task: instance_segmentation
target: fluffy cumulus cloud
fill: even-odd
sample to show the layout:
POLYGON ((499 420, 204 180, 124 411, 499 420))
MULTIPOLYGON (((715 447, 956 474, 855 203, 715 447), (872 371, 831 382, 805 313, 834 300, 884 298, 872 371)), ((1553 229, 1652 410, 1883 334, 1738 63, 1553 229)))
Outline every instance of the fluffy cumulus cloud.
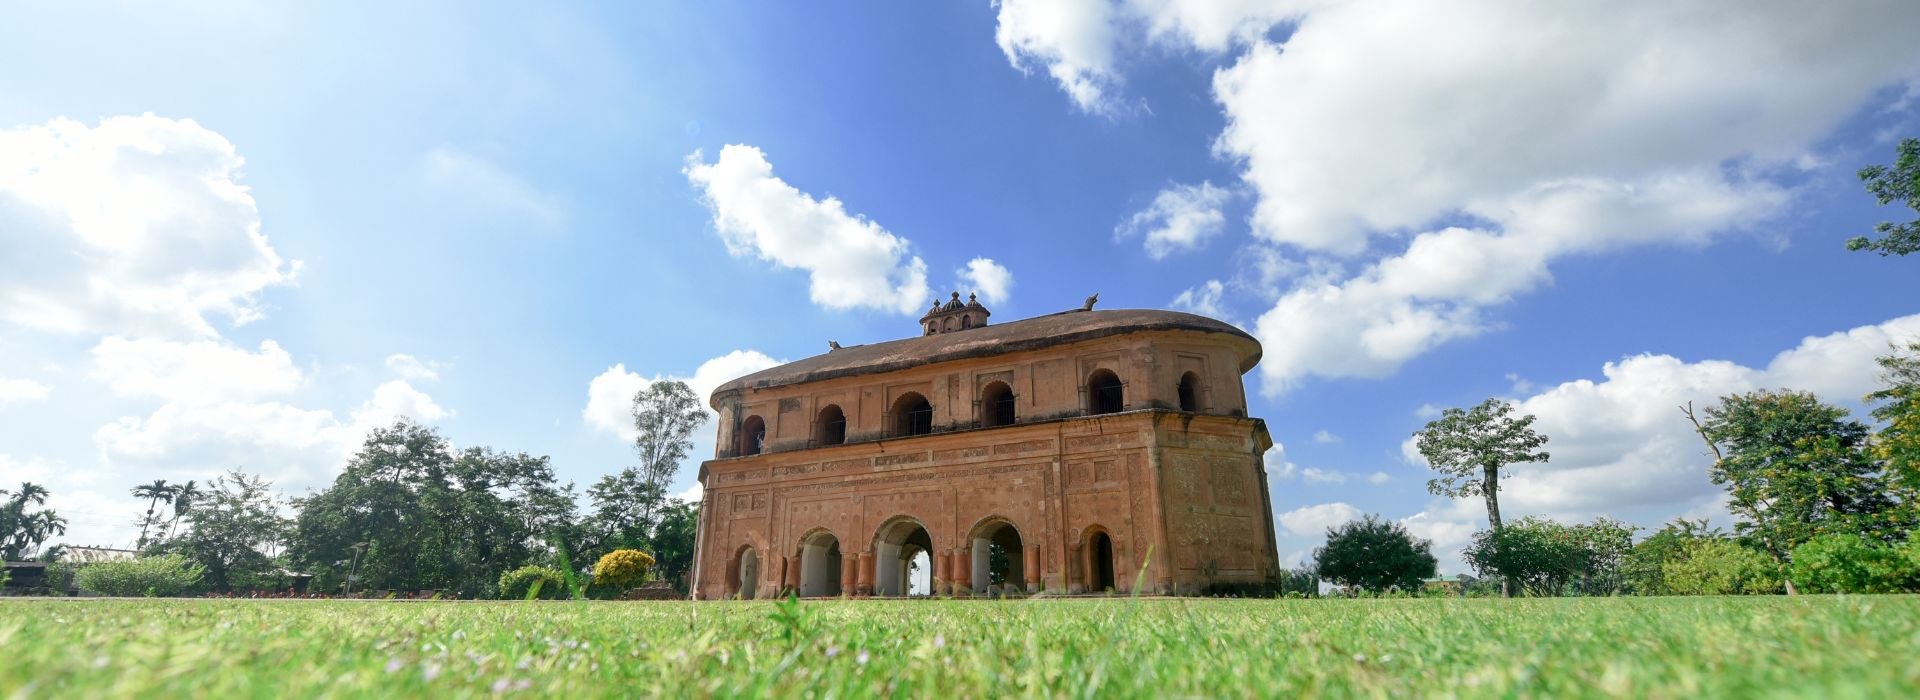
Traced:
POLYGON ((12 403, 41 402, 47 398, 51 390, 47 385, 30 379, 0 377, 0 407, 12 403))
POLYGON ((712 409, 705 404, 714 389, 724 382, 784 363, 757 351, 749 350, 736 350, 703 362, 691 376, 654 377, 650 380, 618 363, 588 382, 587 403, 582 412, 582 420, 590 427, 630 441, 636 437, 631 415, 631 407, 633 396, 658 380, 671 379, 686 382, 713 419, 712 409))
POLYGON ((1224 207, 1232 194, 1229 190, 1216 187, 1207 181, 1197 185, 1176 185, 1160 192, 1148 207, 1136 213, 1115 229, 1116 238, 1127 239, 1137 236, 1143 237, 1145 250, 1150 258, 1160 260, 1175 252, 1196 250, 1224 230, 1226 221, 1224 207))
POLYGON ((987 303, 998 304, 1009 299, 1014 282, 1012 273, 1005 267, 988 258, 974 258, 958 273, 960 278, 967 287, 977 292, 980 298, 987 303))
MULTIPOLYGON (((1859 398, 1878 386, 1876 357, 1887 354, 1894 344, 1920 339, 1920 314, 1804 340, 1777 355, 1761 368, 1719 360, 1686 361, 1669 355, 1641 354, 1604 365, 1599 378, 1570 381, 1515 400, 1519 411, 1537 416, 1535 429, 1548 436, 1549 463, 1516 466, 1502 482, 1502 511, 1547 515, 1565 520, 1583 520, 1602 514, 1652 526, 1681 512, 1693 517, 1724 513, 1724 493, 1706 475, 1711 458, 1678 407, 1691 402, 1701 411, 1724 395, 1761 389, 1808 390, 1835 404, 1858 407, 1859 398)), ((1458 534, 1484 522, 1485 509, 1477 499, 1440 502, 1414 518, 1432 533, 1448 532, 1447 542, 1465 542, 1458 534)), ((1409 462, 1423 463, 1410 439, 1401 447, 1409 462)))
POLYGON ((684 172, 713 214, 713 224, 733 256, 753 255, 783 267, 806 270, 810 276, 810 295, 812 302, 831 309, 874 308, 905 314, 919 314, 928 299, 927 266, 921 258, 910 254, 910 243, 863 216, 850 213, 837 198, 817 199, 776 177, 765 154, 759 148, 736 144, 723 147, 717 160, 709 164, 698 150, 687 159, 684 172))
POLYGON ((1277 519, 1279 523, 1286 531, 1295 535, 1306 536, 1323 535, 1328 528, 1353 520, 1359 519, 1364 515, 1358 508, 1343 502, 1334 502, 1303 507, 1280 514, 1277 519))
POLYGON ((1276 481, 1284 481, 1293 479, 1298 474, 1299 466, 1288 460, 1283 445, 1276 442, 1263 455, 1264 466, 1269 476, 1276 481))
POLYGON ((421 359, 409 354, 400 353, 391 355, 385 359, 384 365, 397 376, 412 381, 437 381, 440 377, 440 372, 448 366, 441 362, 421 359))
POLYGON ((1111 94, 1118 80, 1115 58, 1119 33, 1115 25, 1116 9, 1110 0, 1000 0, 995 40, 1013 66, 1026 71, 1037 65, 1045 70, 1081 109, 1094 113, 1107 113, 1113 109, 1111 94))
POLYGON ((167 336, 214 337, 210 316, 240 324, 258 318, 260 291, 290 282, 298 265, 282 259, 262 234, 255 201, 238 179, 242 161, 231 142, 194 122, 150 116, 105 118, 96 127, 66 119, 0 131, 0 319, 29 328, 66 333, 109 332, 167 336))
POLYGON ((273 341, 263 341, 255 352, 217 340, 176 341, 160 339, 132 339, 109 335, 91 350, 93 366, 90 376, 120 397, 156 398, 183 404, 199 404, 227 400, 240 400, 283 394, 300 387, 305 375, 294 364, 290 355, 273 341))
MULTIPOLYGON (((1555 259, 1639 245, 1705 241, 1714 234, 1745 229, 1782 211, 1791 196, 1779 175, 1820 159, 1808 151, 1842 119, 1862 108, 1878 91, 1920 77, 1920 55, 1905 28, 1920 22, 1920 4, 1873 0, 1811 15, 1793 3, 1773 2, 1727 7, 1645 1, 1568 5, 1486 0, 1440 4, 1404 0, 1311 2, 1127 0, 1094 12, 1053 12, 1045 23, 1002 9, 1002 47, 1012 59, 1046 65, 1058 77, 1090 76, 1096 87, 1118 84, 1124 63, 1115 53, 1134 45, 1226 55, 1211 87, 1228 120, 1214 149, 1235 164, 1255 201, 1250 224, 1259 239, 1312 256, 1354 256, 1376 249, 1376 241, 1410 240, 1348 276, 1313 274, 1282 291, 1256 332, 1273 352, 1261 366, 1270 394, 1309 376, 1380 377, 1439 344, 1493 328, 1487 309, 1548 282, 1555 259)), ((1086 92, 1060 78, 1078 105, 1086 92)))
POLYGON ((1209 280, 1201 284, 1183 291, 1169 302, 1173 308, 1218 319, 1227 319, 1227 314, 1221 303, 1226 287, 1220 280, 1209 280))

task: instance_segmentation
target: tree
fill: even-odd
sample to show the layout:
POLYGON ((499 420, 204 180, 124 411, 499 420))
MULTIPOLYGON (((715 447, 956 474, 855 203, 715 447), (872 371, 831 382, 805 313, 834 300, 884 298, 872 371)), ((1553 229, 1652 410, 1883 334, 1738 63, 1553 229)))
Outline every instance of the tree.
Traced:
POLYGON ((190 512, 194 503, 203 493, 195 480, 190 480, 184 484, 174 487, 172 503, 173 515, 163 536, 166 540, 171 538, 180 520, 186 513, 190 512))
POLYGON ((1336 583, 1378 592, 1393 588, 1408 591, 1419 590, 1423 579, 1434 576, 1437 570, 1437 561, 1431 552, 1431 542, 1413 537, 1400 523, 1380 520, 1375 514, 1362 519, 1328 528, 1327 543, 1314 551, 1315 569, 1320 576, 1336 583))
POLYGON ((8 490, 0 488, 0 496, 9 496, 0 509, 0 560, 9 561, 31 559, 48 538, 66 533, 67 520, 48 508, 29 512, 28 507, 44 505, 50 493, 44 486, 26 482, 10 495, 8 490))
POLYGON ((1901 516, 1908 523, 1920 521, 1920 341, 1914 341, 1877 360, 1882 372, 1883 388, 1867 395, 1866 401, 1877 404, 1870 414, 1881 426, 1872 439, 1871 454, 1882 462, 1887 484, 1905 512, 1901 516))
POLYGON ((148 541, 148 532, 151 525, 155 524, 155 508, 158 502, 163 500, 171 504, 175 491, 175 487, 169 486, 163 478, 152 482, 134 487, 131 492, 134 497, 150 500, 144 516, 140 520, 142 530, 135 549, 145 549, 148 541))
MULTIPOLYGON (((1903 138, 1897 148, 1897 158, 1893 167, 1870 165, 1857 172, 1868 192, 1874 195, 1881 206, 1899 202, 1904 203, 1920 214, 1920 138, 1903 138)), ((1847 248, 1854 251, 1865 250, 1875 251, 1882 255, 1906 255, 1920 250, 1920 217, 1912 222, 1901 224, 1882 222, 1874 230, 1883 236, 1876 241, 1864 236, 1849 239, 1846 243, 1847 248)))
MULTIPOLYGON (((698 397, 684 382, 664 380, 652 383, 633 397, 632 414, 636 431, 635 448, 639 459, 638 478, 649 489, 664 493, 692 447, 691 434, 706 421, 707 414, 698 397)), ((659 500, 641 501, 640 521, 650 526, 659 500)))
POLYGON ((1680 595, 1770 594, 1779 592, 1783 580, 1774 563, 1764 554, 1733 540, 1703 538, 1684 543, 1676 557, 1666 562, 1662 569, 1662 577, 1670 593, 1680 595))
MULTIPOLYGON (((1470 409, 1449 408, 1414 435, 1417 448, 1432 468, 1442 475, 1428 482, 1429 493, 1452 498, 1484 496, 1491 528, 1497 532, 1503 525, 1498 501, 1499 480, 1509 465, 1520 463, 1546 463, 1550 453, 1540 450, 1549 439, 1530 428, 1536 418, 1532 415, 1513 416, 1514 406, 1493 397, 1470 409)), ((1503 592, 1510 594, 1511 582, 1503 582, 1503 592)))
POLYGON ((682 594, 689 593, 687 575, 693 564, 699 513, 699 503, 676 500, 665 506, 651 542, 652 551, 657 561, 656 567, 663 579, 672 583, 682 594))
POLYGON ((1694 417, 1691 404, 1682 408, 1716 459, 1709 472, 1714 482, 1728 488, 1730 511, 1739 519, 1735 531, 1751 540, 1775 562, 1775 578, 1784 578, 1793 548, 1819 535, 1834 533, 1858 533, 1884 540, 1900 536, 1906 529, 1867 450, 1868 427, 1848 418, 1845 410, 1825 404, 1808 392, 1764 390, 1722 397, 1718 406, 1707 409, 1704 423, 1694 417))
POLYGON ((1797 546, 1793 553, 1791 576, 1795 583, 1812 592, 1841 593, 1898 593, 1920 587, 1920 570, 1912 570, 1898 548, 1849 533, 1822 535, 1797 546))
POLYGON ((1496 530, 1483 530, 1476 534, 1474 543, 1462 553, 1478 572, 1515 581, 1531 596, 1557 596, 1571 591, 1592 595, 1613 595, 1622 588, 1621 565, 1631 547, 1633 527, 1619 521, 1601 518, 1590 524, 1568 526, 1545 518, 1526 517, 1496 530))
POLYGON ((1666 583, 1663 573, 1665 565, 1681 556, 1685 547, 1692 542, 1709 539, 1724 539, 1724 533, 1717 528, 1710 528, 1706 519, 1690 520, 1679 518, 1670 522, 1654 533, 1633 546, 1623 561, 1622 568, 1625 587, 1633 593, 1643 595, 1668 595, 1672 593, 1666 583))
POLYGON ((280 515, 279 499, 271 492, 271 484, 262 478, 235 470, 214 480, 203 494, 201 503, 187 514, 188 528, 177 537, 156 546, 156 551, 180 554, 204 570, 208 587, 218 591, 256 587, 276 566, 271 553, 285 538, 289 522, 280 515))

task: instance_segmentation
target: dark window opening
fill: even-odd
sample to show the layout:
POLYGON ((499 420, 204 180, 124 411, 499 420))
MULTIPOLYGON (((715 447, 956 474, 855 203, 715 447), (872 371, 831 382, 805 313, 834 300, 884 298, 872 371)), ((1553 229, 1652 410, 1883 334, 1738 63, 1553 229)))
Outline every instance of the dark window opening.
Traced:
POLYGON ((1109 370, 1101 369, 1091 374, 1088 381, 1089 403, 1089 413, 1094 414, 1118 413, 1124 409, 1124 391, 1122 383, 1115 373, 1109 370))
POLYGON ((738 453, 742 455, 750 455, 759 454, 765 450, 766 432, 764 421, 760 416, 750 416, 742 425, 738 449, 738 453))
POLYGON ((990 427, 1010 425, 1016 421, 1015 398, 1011 389, 1005 382, 992 382, 981 394, 981 423, 983 427, 990 427))
POLYGON ((894 423, 894 436, 899 437, 923 435, 932 433, 932 407, 926 399, 917 393, 908 393, 896 401, 893 413, 894 423))
POLYGON ((1093 535, 1090 550, 1092 559, 1089 584, 1092 591, 1097 592, 1112 590, 1115 586, 1114 579, 1114 556, 1111 538, 1104 531, 1093 535))
POLYGON ((830 405, 820 411, 818 422, 818 430, 817 440, 820 445, 837 445, 844 444, 846 440, 846 420, 843 410, 836 405, 830 405))
POLYGON ((1198 378, 1194 373, 1188 372, 1182 376, 1178 386, 1178 398, 1180 410, 1187 412, 1196 412, 1200 410, 1197 396, 1198 392, 1198 378))

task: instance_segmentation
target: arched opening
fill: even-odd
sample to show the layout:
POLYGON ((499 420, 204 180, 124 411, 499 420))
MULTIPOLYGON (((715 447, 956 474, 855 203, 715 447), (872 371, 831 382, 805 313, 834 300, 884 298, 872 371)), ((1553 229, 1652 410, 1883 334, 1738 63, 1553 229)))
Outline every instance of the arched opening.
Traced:
POLYGON ((875 557, 874 596, 894 596, 927 595, 931 593, 931 538, 924 526, 913 517, 899 516, 882 525, 876 534, 874 544, 875 557))
POLYGON ((766 429, 764 420, 757 415, 748 417, 743 423, 739 435, 739 444, 736 452, 741 455, 750 455, 759 454, 764 450, 766 438, 766 429))
POLYGON ((972 328, 971 315, 963 315, 961 318, 961 329, 968 329, 972 328))
POLYGON ((1199 387, 1199 378, 1194 372, 1186 372, 1181 378, 1178 385, 1177 391, 1180 410, 1187 412, 1198 412, 1200 408, 1198 399, 1199 387))
POLYGON ((1001 519, 995 519, 976 527, 970 541, 972 590, 979 595, 998 597, 1011 593, 1016 594, 1024 590, 1025 574, 1025 549, 1019 533, 1011 523, 1001 519))
POLYGON ((821 410, 818 417, 816 431, 816 438, 819 445, 837 445, 844 444, 846 440, 846 419, 843 411, 838 405, 829 405, 821 410))
POLYGON ((948 317, 944 323, 944 331, 953 331, 957 329, 955 318, 948 317))
POLYGON ((751 546, 744 546, 737 554, 735 568, 737 572, 737 576, 733 582, 733 595, 741 599, 752 599, 756 596, 760 572, 758 564, 758 556, 756 550, 751 546))
POLYGON ((981 393, 981 426, 988 427, 1011 425, 1016 421, 1014 393, 1005 382, 996 381, 989 384, 981 393))
POLYGON ((1124 388, 1118 376, 1112 370, 1100 369, 1092 373, 1088 378, 1087 387, 1090 414, 1118 413, 1124 409, 1124 388))
POLYGON ((895 400, 892 412, 893 437, 902 437, 931 434, 932 430, 932 408, 927 399, 917 393, 910 392, 895 400))
POLYGON ((1115 588, 1114 574, 1115 568, 1113 545, 1111 538, 1103 529, 1090 534, 1086 549, 1088 558, 1087 583, 1090 592, 1108 591, 1115 588))
POLYGON ((828 531, 818 531, 801 540, 801 575, 799 595, 805 597, 831 597, 841 595, 842 555, 838 538, 828 531))

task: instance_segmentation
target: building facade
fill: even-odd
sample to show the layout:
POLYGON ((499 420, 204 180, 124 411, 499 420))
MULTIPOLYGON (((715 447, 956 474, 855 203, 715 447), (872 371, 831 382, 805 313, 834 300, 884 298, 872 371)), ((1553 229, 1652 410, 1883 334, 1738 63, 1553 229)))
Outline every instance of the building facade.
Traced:
POLYGON ((1263 456, 1272 443, 1263 421, 1247 416, 1243 377, 1261 357, 1258 341, 1231 325, 1197 315, 1157 310, 1077 310, 994 325, 978 301, 960 302, 957 293, 923 317, 918 337, 844 348, 742 377, 717 388, 710 401, 720 417, 715 458, 700 467, 703 495, 694 574, 694 592, 700 598, 767 597, 793 590, 806 597, 907 595, 912 562, 924 552, 934 594, 1005 595, 1042 592, 1128 592, 1192 594, 1216 584, 1258 584, 1272 581, 1279 569, 1263 456))

